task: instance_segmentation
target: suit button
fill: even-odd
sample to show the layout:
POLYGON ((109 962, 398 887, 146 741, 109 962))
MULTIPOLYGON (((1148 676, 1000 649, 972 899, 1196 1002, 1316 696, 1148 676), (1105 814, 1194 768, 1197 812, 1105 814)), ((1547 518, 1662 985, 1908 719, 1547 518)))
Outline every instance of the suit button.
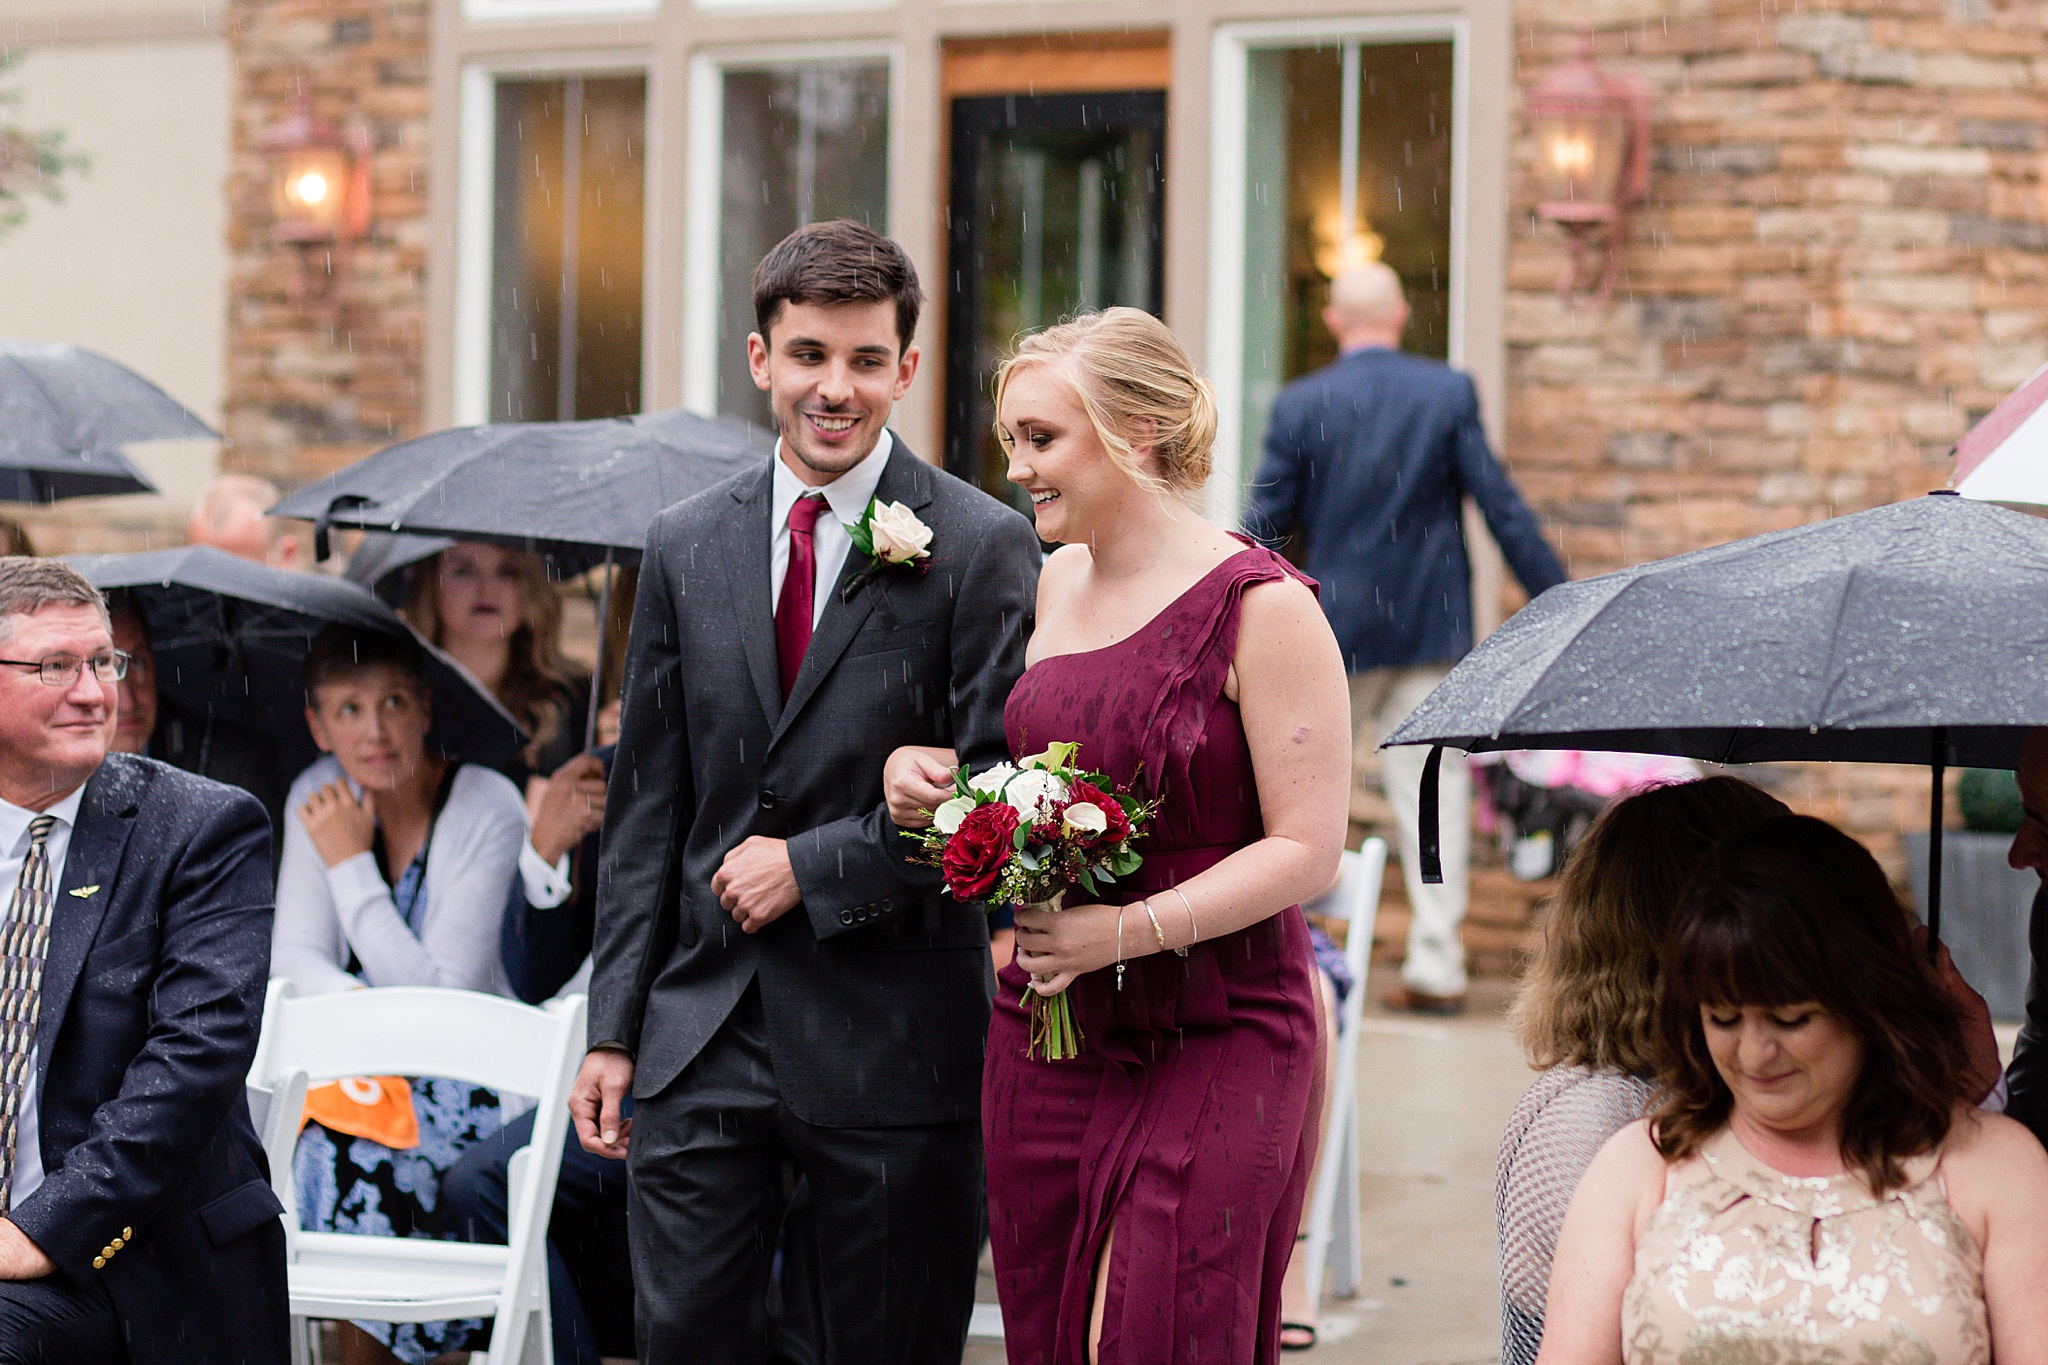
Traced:
POLYGON ((893 901, 889 898, 883 898, 879 904, 879 910, 883 913, 887 913, 893 910, 893 901))
POLYGON ((110 1244, 102 1248, 100 1255, 104 1258, 110 1258, 115 1254, 116 1248, 110 1244))
POLYGON ((132 1228, 124 1227, 120 1235, 123 1241, 132 1240, 133 1234, 132 1228))
POLYGON ((95 1257, 92 1263, 94 1269, 98 1270, 104 1268, 106 1262, 104 1257, 95 1257))
POLYGON ((112 1240, 111 1245, 112 1249, 117 1252, 124 1249, 126 1243, 124 1238, 117 1237, 112 1240))
POLYGON ((844 925, 851 926, 854 922, 854 913, 851 911, 842 911, 839 916, 840 922, 844 925))
POLYGON ((758 800, 759 808, 764 811, 773 811, 776 806, 776 797, 772 790, 762 789, 759 794, 758 800))

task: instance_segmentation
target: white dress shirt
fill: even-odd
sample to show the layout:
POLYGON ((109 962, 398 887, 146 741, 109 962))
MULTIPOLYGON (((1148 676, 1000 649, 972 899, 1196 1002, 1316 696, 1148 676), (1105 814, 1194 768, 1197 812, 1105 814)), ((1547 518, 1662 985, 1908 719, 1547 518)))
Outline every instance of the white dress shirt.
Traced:
MULTIPOLYGON (((30 843, 29 826, 37 816, 47 814, 56 818, 45 840, 53 893, 61 889, 71 833, 75 825, 84 790, 83 783, 63 799, 43 812, 31 811, 0 799, 0 878, 0 913, 11 901, 30 843)), ((29 1084, 19 1102, 16 1121, 16 1145, 11 1197, 12 1206, 18 1206, 45 1180, 40 1154, 38 1117, 39 1091, 33 1080, 37 1074, 38 1052, 32 1050, 28 1065, 29 1084)), ((52 918, 67 911, 61 895, 52 907, 52 918)))
POLYGON ((782 458, 782 446, 778 439, 775 453, 771 507, 771 605, 778 604, 790 557, 789 513, 798 499, 807 493, 822 492, 831 515, 818 518, 813 535, 816 568, 812 624, 816 627, 837 584, 852 544, 846 527, 857 521, 875 495, 884 466, 893 448, 893 435, 885 428, 873 451, 864 460, 820 489, 807 485, 792 472, 782 458))

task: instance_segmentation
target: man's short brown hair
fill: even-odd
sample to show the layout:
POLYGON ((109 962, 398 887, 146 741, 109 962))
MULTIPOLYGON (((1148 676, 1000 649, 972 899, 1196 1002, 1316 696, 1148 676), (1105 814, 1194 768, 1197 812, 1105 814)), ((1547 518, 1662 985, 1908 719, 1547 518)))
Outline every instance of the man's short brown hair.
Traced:
POLYGON ((0 556, 0 641, 12 633, 14 616, 32 614, 50 605, 87 606, 94 607, 111 630, 107 605, 99 591, 77 570, 59 560, 24 556, 0 556))
POLYGON ((809 224, 784 237, 757 265, 751 281, 757 331, 766 339, 785 302, 817 306, 894 301, 901 352, 909 349, 924 299, 914 266, 898 244, 856 221, 841 219, 809 224))

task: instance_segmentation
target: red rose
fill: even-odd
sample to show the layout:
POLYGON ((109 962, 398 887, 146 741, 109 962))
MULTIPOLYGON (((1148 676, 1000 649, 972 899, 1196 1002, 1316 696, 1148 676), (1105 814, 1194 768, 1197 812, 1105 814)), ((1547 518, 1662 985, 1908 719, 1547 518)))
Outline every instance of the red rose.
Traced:
POLYGON ((1097 805, 1103 812, 1107 821, 1106 830, 1092 842, 1113 846, 1120 844, 1131 836, 1131 825, 1121 803, 1112 795, 1105 793, 1086 781, 1076 780, 1071 785, 1069 794, 1071 803, 1087 803, 1097 805))
POLYGON ((970 810, 942 852, 941 865, 949 891, 957 901, 983 900, 993 889, 1000 873, 1014 853, 1014 837, 1019 818, 1016 810, 1004 803, 990 802, 970 810))

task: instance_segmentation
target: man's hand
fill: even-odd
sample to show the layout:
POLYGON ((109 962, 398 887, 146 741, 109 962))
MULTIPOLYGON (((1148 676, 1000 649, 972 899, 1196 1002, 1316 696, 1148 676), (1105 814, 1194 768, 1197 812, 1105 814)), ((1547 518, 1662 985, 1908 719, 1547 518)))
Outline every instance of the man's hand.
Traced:
POLYGON ((727 854, 712 880, 712 888, 720 903, 746 933, 756 933, 798 905, 801 896, 784 840, 758 836, 751 836, 727 854))
POLYGON ((615 1048, 595 1048, 588 1053, 570 1092, 568 1105, 579 1141, 586 1151, 604 1157, 623 1160, 627 1154, 631 1120, 620 1116, 624 1098, 630 1092, 634 1070, 634 1058, 615 1048))
POLYGON ((593 754, 583 753, 563 764, 540 788, 539 798, 532 819, 531 842, 536 852, 551 868, 603 824, 606 783, 603 764, 593 754))
POLYGON ((57 1266, 12 1220, 0 1219, 0 1281, 18 1281, 39 1279, 54 1273, 57 1266))
POLYGON ((359 801, 351 792, 346 781, 337 779, 316 790, 298 812, 308 835, 326 866, 332 868, 353 857, 372 850, 376 824, 374 797, 367 788, 359 801))
POLYGON ((921 829, 930 826, 932 811, 955 795, 954 770, 958 762, 955 750, 904 745, 891 753, 884 766, 884 791, 891 821, 900 829, 921 829))

